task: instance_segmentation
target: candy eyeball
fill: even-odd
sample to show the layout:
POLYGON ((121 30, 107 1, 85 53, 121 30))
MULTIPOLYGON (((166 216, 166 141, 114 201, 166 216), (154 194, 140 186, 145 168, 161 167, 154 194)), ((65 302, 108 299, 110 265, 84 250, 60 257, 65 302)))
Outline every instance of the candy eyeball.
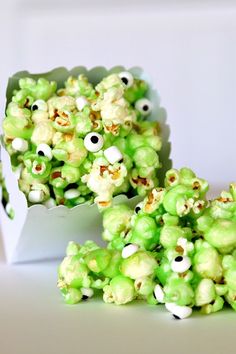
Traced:
POLYGON ((173 303, 166 303, 165 306, 168 311, 172 314, 175 319, 184 319, 188 317, 192 314, 192 308, 188 306, 180 306, 173 303))
POLYGON ((44 197, 43 191, 41 190, 33 190, 29 192, 28 196, 28 200, 32 203, 41 203, 43 201, 44 197))
POLYGON ((128 243, 130 244, 126 244, 122 251, 122 258, 126 259, 127 258, 134 254, 135 253, 139 250, 139 246, 136 244, 128 243))
POLYGON ((44 156, 48 158, 50 160, 52 159, 53 155, 52 156, 52 151, 49 145, 48 145, 44 143, 37 145, 36 153, 40 156, 44 156))
POLYGON ((15 151, 26 152, 28 149, 28 142, 25 140, 21 138, 15 138, 12 142, 12 147, 15 151))
POLYGON ((65 199, 70 200, 70 199, 74 199, 80 196, 80 193, 78 189, 72 188, 70 189, 68 189, 64 194, 65 199))
POLYGON ((77 96, 75 103, 76 101, 76 106, 78 110, 78 111, 82 111, 85 106, 88 105, 88 100, 83 96, 79 96, 78 98, 77 96))
POLYGON ((134 81, 133 75, 130 73, 125 71, 120 73, 119 72, 119 76, 121 80, 125 86, 127 88, 131 87, 133 85, 134 81))
POLYGON ((47 103, 43 100, 39 99, 40 100, 37 100, 32 104, 31 109, 33 111, 39 110, 44 111, 46 112, 48 109, 47 103))
POLYGON ((174 258, 174 259, 171 263, 171 267, 172 271, 179 273, 182 273, 188 270, 191 266, 191 262, 189 257, 187 256, 178 256, 174 258))
POLYGON ((162 288, 159 284, 157 284, 154 289, 153 294, 156 300, 160 303, 164 303, 164 292, 162 288))
POLYGON ((143 204, 141 201, 140 203, 139 203, 136 205, 134 210, 135 214, 137 214, 141 211, 143 204))
POLYGON ((145 98, 141 98, 143 99, 139 99, 135 104, 135 107, 138 111, 139 112, 144 116, 146 116, 150 114, 152 110, 152 105, 151 101, 145 98))
POLYGON ((86 149, 90 152, 97 152, 102 149, 104 142, 103 138, 100 134, 95 132, 90 132, 92 133, 88 133, 84 139, 84 145, 86 149))
POLYGON ((113 164, 117 162, 121 162, 123 158, 123 156, 119 149, 115 146, 112 146, 104 150, 104 155, 110 164, 113 164))

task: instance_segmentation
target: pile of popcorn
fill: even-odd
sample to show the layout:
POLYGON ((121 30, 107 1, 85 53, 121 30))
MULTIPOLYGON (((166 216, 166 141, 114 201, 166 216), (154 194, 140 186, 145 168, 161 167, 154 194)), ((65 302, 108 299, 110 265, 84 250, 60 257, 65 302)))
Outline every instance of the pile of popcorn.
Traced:
POLYGON ((125 304, 137 299, 142 299, 151 305, 164 304, 167 310, 177 319, 183 319, 189 317, 194 309, 200 309, 202 313, 208 314, 220 311, 227 303, 236 311, 236 184, 231 184, 229 191, 223 191, 217 199, 209 201, 205 198, 209 185, 204 179, 198 178, 189 168, 183 168, 179 170, 171 169, 166 173, 165 184, 164 188, 154 188, 132 211, 127 205, 117 205, 106 209, 103 213, 103 238, 107 243, 107 248, 102 248, 93 242, 88 241, 82 246, 73 242, 69 243, 66 256, 59 267, 58 285, 67 304, 74 304, 91 297, 97 293, 103 293, 103 299, 106 303, 125 304))
POLYGON ((3 122, 4 140, 5 147, 10 155, 12 167, 18 178, 20 190, 24 192, 27 198, 29 206, 35 204, 43 204, 49 208, 59 205, 70 207, 83 203, 96 203, 100 209, 110 207, 113 196, 122 193, 132 195, 144 195, 158 184, 156 169, 161 167, 158 154, 162 146, 159 127, 158 123, 146 120, 152 110, 152 104, 147 97, 149 87, 145 81, 135 77, 128 71, 111 74, 104 78, 95 86, 91 84, 86 76, 69 77, 62 88, 57 89, 56 82, 44 79, 20 78, 19 83, 19 89, 13 92, 13 96, 6 110, 6 116, 3 122))

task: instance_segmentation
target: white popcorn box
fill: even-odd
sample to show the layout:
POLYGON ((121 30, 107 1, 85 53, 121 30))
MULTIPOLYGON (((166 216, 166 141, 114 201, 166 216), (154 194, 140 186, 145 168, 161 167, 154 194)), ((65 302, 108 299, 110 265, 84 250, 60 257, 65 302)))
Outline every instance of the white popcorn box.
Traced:
MULTIPOLYGON (((12 171, 9 154, 3 145, 1 151, 2 168, 7 190, 9 194, 9 203, 14 211, 14 219, 9 218, 2 202, 0 204, 0 222, 7 263, 18 263, 61 258, 64 256, 66 247, 69 241, 73 240, 79 243, 83 243, 88 239, 93 240, 102 246, 104 244, 101 237, 102 229, 102 216, 95 204, 91 205, 85 204, 79 205, 71 209, 64 206, 58 206, 48 209, 43 205, 35 205, 28 207, 25 195, 19 190, 18 185, 17 176, 12 171)), ((94 85, 107 75, 115 72, 126 71, 124 67, 118 66, 108 70, 102 67, 98 67, 88 70, 84 67, 77 67, 69 71, 64 68, 58 68, 47 73, 41 74, 31 74, 26 71, 19 72, 9 79, 7 91, 7 104, 11 99, 14 89, 18 89, 18 82, 21 77, 31 77, 36 79, 43 77, 49 80, 55 80, 58 84, 59 88, 63 86, 64 82, 70 75, 77 76, 84 73, 94 85)), ((158 173, 158 178, 162 183, 165 172, 171 167, 169 135, 170 131, 166 121, 166 113, 164 109, 160 107, 160 99, 158 93, 153 87, 150 81, 141 68, 135 67, 128 70, 136 77, 145 79, 149 84, 149 90, 147 96, 153 103, 153 109, 149 119, 158 121, 160 125, 160 129, 163 142, 163 146, 159 156, 162 166, 158 173)), ((136 196, 130 199, 124 195, 115 196, 113 203, 125 203, 133 207, 140 201, 140 197, 136 196)))

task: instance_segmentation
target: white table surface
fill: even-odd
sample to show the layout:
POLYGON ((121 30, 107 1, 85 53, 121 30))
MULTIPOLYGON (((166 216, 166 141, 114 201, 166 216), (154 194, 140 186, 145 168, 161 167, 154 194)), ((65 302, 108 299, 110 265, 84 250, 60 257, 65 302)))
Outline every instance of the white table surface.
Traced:
POLYGON ((0 354, 62 354, 78 353, 82 354, 93 353, 134 353, 139 354, 154 353, 167 354, 171 353, 192 354, 198 353, 211 354, 235 353, 235 341, 236 313, 229 309, 223 312, 205 317, 197 314, 187 320, 179 321, 175 320, 160 306, 148 306, 142 303, 119 306, 104 304, 101 299, 92 300, 72 306, 65 305, 56 287, 57 273, 57 263, 37 263, 25 265, 6 265, 1 244, 0 249, 0 348, 0 354))

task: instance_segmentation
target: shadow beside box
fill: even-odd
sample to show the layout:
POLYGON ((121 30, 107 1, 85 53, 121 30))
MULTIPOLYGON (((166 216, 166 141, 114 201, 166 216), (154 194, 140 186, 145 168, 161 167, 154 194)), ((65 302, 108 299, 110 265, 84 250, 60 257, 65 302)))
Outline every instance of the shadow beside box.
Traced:
MULTIPOLYGON (((91 205, 82 204, 70 209, 64 206, 59 206, 49 209, 42 205, 35 205, 28 207, 25 195, 19 190, 17 178, 11 168, 10 157, 4 146, 1 146, 1 155, 3 175, 5 180, 6 188, 9 194, 9 202, 14 212, 14 218, 12 219, 7 215, 5 203, 0 202, 0 222, 7 263, 18 263, 61 258, 64 256, 67 244, 72 240, 82 244, 89 239, 94 241, 101 245, 104 244, 101 237, 102 229, 102 216, 95 204, 91 205)), ((108 70, 102 67, 98 67, 88 70, 83 67, 77 67, 69 71, 64 68, 58 68, 43 74, 31 74, 25 71, 17 73, 9 79, 7 90, 7 105, 10 101, 14 90, 18 88, 18 82, 21 77, 30 77, 36 79, 42 77, 58 82, 58 88, 62 87, 67 78, 71 75, 76 77, 80 74, 85 74, 94 85, 103 79, 102 78, 112 73, 126 70, 123 66, 118 66, 108 70)), ((165 172, 171 167, 169 135, 170 133, 169 127, 166 122, 166 111, 160 107, 160 99, 158 93, 153 87, 150 81, 141 68, 136 67, 129 70, 134 76, 145 79, 149 84, 149 90, 147 96, 153 103, 153 109, 149 119, 158 121, 159 122, 163 145, 159 155, 162 167, 158 172, 158 177, 162 185, 165 172)), ((133 207, 142 199, 138 196, 129 199, 124 195, 119 195, 114 198, 113 204, 125 203, 133 207)))

